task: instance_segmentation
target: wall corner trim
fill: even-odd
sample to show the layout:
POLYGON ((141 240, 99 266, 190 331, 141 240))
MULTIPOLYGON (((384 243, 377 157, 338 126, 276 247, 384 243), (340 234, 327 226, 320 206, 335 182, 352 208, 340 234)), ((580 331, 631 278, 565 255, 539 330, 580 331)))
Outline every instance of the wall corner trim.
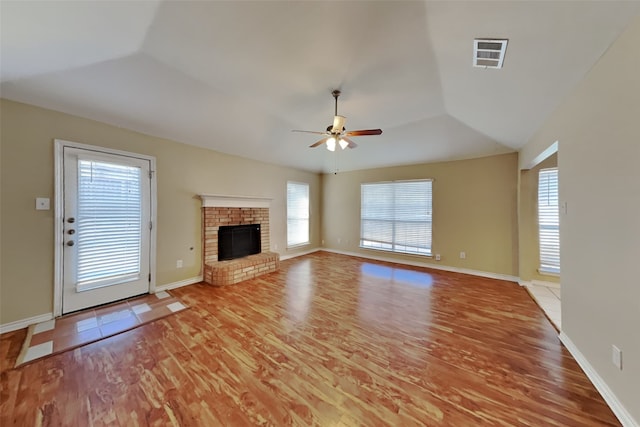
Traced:
POLYGON ((182 287, 198 283, 203 281, 203 276, 199 275, 194 277, 171 283, 158 286, 157 285, 155 289, 155 293, 165 291, 182 287))
POLYGON ((54 317, 52 312, 47 313, 31 317, 0 325, 0 334, 2 334, 25 328, 33 324, 44 322, 53 319, 54 317))
POLYGON ((602 378, 584 356, 568 336, 564 332, 560 332, 559 338, 563 344, 571 354, 608 405, 624 427, 640 427, 640 425, 625 408, 602 378))

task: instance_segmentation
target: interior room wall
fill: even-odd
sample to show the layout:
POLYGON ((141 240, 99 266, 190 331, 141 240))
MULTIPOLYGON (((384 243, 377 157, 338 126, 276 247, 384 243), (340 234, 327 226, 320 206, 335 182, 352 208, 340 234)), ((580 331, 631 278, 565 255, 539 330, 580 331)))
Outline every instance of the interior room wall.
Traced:
POLYGON ((267 197, 272 199, 270 215, 271 249, 285 256, 320 246, 320 178, 318 174, 273 165, 228 155, 130 131, 101 123, 8 100, 1 100, 0 108, 1 132, 1 220, 0 325, 52 312, 54 261, 54 210, 35 211, 35 197, 49 197, 54 207, 54 138, 154 156, 157 161, 157 261, 156 282, 157 286, 195 278, 201 274, 202 245, 201 240, 201 202, 197 194, 212 194, 267 197), (310 183, 311 205, 310 245, 286 251, 286 180, 310 183), (183 260, 184 268, 176 269, 177 259, 183 260))
POLYGON ((626 31, 609 49, 575 89, 549 118, 521 153, 521 164, 525 165, 547 146, 559 140, 559 182, 560 200, 567 203, 567 214, 561 214, 562 324, 564 334, 635 421, 629 421, 629 425, 640 425, 640 286, 638 280, 638 262, 640 255, 640 82, 638 77, 640 68, 640 18, 636 18, 626 31), (612 344, 622 350, 623 368, 619 370, 612 362, 612 344))
POLYGON ((538 201, 537 203, 538 191, 538 174, 541 169, 556 167, 558 154, 555 153, 531 169, 520 171, 519 214, 519 276, 522 281, 528 281, 535 280, 558 283, 560 282, 560 277, 555 275, 542 274, 538 273, 539 265, 538 201))
POLYGON ((518 159, 517 152, 475 159, 364 170, 323 175, 322 236, 324 247, 333 250, 420 263, 433 264, 512 276, 518 276, 517 210, 516 200, 518 169, 518 159), (433 178, 433 254, 440 253, 441 261, 422 256, 406 255, 359 248, 360 224, 360 187, 361 183, 433 178), (466 259, 460 259, 459 255, 462 250, 466 253, 466 259))

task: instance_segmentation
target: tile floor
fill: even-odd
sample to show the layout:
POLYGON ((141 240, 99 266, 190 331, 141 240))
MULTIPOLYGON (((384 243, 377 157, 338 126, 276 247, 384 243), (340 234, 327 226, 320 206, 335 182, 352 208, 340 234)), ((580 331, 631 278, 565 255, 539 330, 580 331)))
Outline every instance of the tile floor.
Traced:
POLYGON ((57 353, 110 336, 117 334, 168 315, 186 308, 178 299, 163 291, 92 309, 72 314, 31 326, 22 351, 15 366, 46 356, 57 353))
POLYGON ((561 294, 560 285, 550 284, 542 284, 534 282, 525 286, 527 290, 557 329, 561 331, 561 294))

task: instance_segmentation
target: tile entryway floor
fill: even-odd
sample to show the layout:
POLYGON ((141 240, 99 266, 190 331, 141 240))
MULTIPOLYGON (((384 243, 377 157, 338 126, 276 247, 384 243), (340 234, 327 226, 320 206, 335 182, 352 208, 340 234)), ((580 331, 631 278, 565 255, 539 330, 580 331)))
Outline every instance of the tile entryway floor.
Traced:
POLYGON ((150 294, 68 315, 55 319, 30 326, 21 352, 16 362, 16 366, 36 359, 67 350, 120 333, 187 308, 183 303, 165 291, 154 294, 150 294))
POLYGON ((559 332, 561 329, 561 298, 560 285, 550 284, 546 285, 533 283, 526 285, 526 288, 538 305, 544 312, 548 318, 554 325, 559 332))

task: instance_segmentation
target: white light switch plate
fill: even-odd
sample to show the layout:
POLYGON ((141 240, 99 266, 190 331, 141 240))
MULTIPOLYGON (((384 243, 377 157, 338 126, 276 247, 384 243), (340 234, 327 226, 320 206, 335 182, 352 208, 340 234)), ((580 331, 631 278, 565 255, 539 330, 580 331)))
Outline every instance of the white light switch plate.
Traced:
POLYGON ((50 208, 50 199, 48 198, 36 198, 36 203, 35 201, 36 209, 37 210, 49 210, 50 208))

